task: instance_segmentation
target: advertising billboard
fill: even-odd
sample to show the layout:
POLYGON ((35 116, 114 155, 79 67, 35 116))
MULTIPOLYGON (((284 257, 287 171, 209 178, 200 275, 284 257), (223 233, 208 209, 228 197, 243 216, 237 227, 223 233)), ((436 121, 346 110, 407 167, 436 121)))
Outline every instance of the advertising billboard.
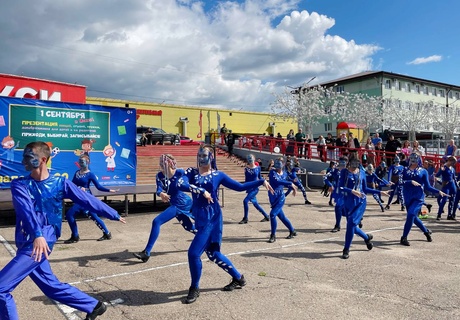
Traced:
POLYGON ((78 157, 83 154, 87 154, 90 158, 90 170, 98 176, 100 183, 105 186, 136 185, 136 110, 131 108, 108 107, 95 105, 26 99, 0 97, 0 137, 1 141, 0 156, 0 189, 9 188, 11 180, 17 177, 27 175, 21 162, 24 147, 29 143, 35 141, 42 141, 47 143, 52 151, 48 166, 51 174, 62 175, 72 179, 74 174, 78 169, 78 157))

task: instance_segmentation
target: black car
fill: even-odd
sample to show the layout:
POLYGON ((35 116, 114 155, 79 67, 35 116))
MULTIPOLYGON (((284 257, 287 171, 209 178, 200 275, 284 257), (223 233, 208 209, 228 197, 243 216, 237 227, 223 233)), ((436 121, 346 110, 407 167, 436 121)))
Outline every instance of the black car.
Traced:
POLYGON ((137 127, 136 138, 136 144, 142 146, 141 139, 144 132, 147 140, 146 144, 162 144, 160 145, 167 144, 175 144, 176 138, 176 134, 167 133, 163 130, 159 128, 151 127, 146 127, 140 126, 142 127, 137 127))

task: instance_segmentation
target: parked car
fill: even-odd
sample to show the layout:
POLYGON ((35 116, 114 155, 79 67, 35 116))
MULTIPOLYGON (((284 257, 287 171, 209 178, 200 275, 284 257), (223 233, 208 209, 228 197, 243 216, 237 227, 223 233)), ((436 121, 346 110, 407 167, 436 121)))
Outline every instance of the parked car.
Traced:
POLYGON ((148 140, 147 139, 147 144, 151 143, 152 144, 160 144, 162 145, 166 143, 167 144, 175 144, 176 138, 176 134, 170 133, 165 132, 163 129, 152 127, 148 127, 140 126, 142 127, 137 127, 136 132, 136 143, 137 145, 141 145, 141 141, 142 133, 145 133, 148 140))
POLYGON ((189 137, 184 136, 180 136, 180 145, 198 145, 202 143, 202 141, 194 141, 194 140, 189 138, 189 137))

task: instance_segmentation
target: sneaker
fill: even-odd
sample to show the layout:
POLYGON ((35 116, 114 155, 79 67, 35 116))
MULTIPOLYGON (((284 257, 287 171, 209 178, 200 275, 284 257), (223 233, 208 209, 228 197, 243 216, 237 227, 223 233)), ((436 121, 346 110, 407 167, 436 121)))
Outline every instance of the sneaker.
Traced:
POLYGON ((399 200, 396 200, 396 201, 391 204, 400 204, 399 200))
POLYGON ((331 202, 333 201, 329 201, 328 205, 329 203, 329 206, 333 206, 335 205, 331 202))
POLYGON ((441 220, 441 215, 437 215, 437 216, 436 220, 439 221, 441 220))
POLYGON ((428 210, 429 213, 431 213, 432 204, 426 204, 426 206, 428 210))
POLYGON ((270 221, 269 218, 270 217, 265 217, 261 220, 259 221, 261 222, 265 222, 270 221))
POLYGON ((79 236, 73 236, 73 234, 70 238, 64 241, 65 244, 69 244, 79 242, 80 239, 79 236))
POLYGON ((305 200, 305 204, 311 205, 310 204, 312 203, 308 200, 305 200))
POLYGON ((400 244, 404 245, 405 246, 410 246, 410 244, 407 238, 408 237, 401 237, 400 244))
POLYGON ((425 235, 428 242, 432 242, 432 239, 431 234, 432 234, 431 230, 427 229, 429 231, 425 232, 424 231, 424 235, 425 235))
POLYGON ((342 259, 348 259, 349 257, 349 249, 345 249, 343 250, 342 259))
POLYGON ((370 241, 373 239, 373 235, 371 234, 366 234, 368 237, 367 241, 366 239, 365 242, 368 250, 372 250, 373 246, 373 243, 370 241))
POLYGON ((340 227, 336 225, 335 225, 333 229, 330 231, 333 233, 335 233, 340 231, 340 227))
POLYGON ((232 278, 232 281, 227 285, 223 288, 223 291, 232 291, 235 289, 240 289, 246 285, 246 282, 244 276, 242 274, 240 279, 232 278))
POLYGON ((419 219, 420 219, 424 220, 429 218, 429 217, 428 213, 427 215, 419 215, 419 219))
POLYGON ((268 242, 269 243, 273 243, 276 241, 276 237, 275 234, 271 234, 269 239, 268 242))
POLYGON ((145 250, 142 251, 138 253, 133 253, 134 256, 139 259, 143 261, 141 262, 145 262, 144 263, 148 261, 150 257, 151 256, 147 255, 145 250))
POLYGON ((199 288, 190 287, 189 290, 188 294, 185 300, 186 305, 187 304, 190 304, 196 301, 200 294, 199 288))
POLYGON ((103 302, 99 301, 95 308, 94 308, 92 312, 87 314, 85 320, 93 320, 97 318, 99 316, 106 312, 107 308, 105 304, 103 302))
POLYGON ((401 211, 405 211, 405 206, 403 205, 401 205, 401 211))
POLYGON ((361 221, 358 225, 359 228, 362 229, 363 225, 361 221))
POLYGON ((112 236, 110 232, 108 233, 103 233, 103 236, 100 238, 96 240, 98 241, 111 240, 112 238, 112 236))
POLYGON ((385 210, 383 206, 380 207, 382 212, 385 212, 385 210))
POLYGON ((390 210, 390 205, 389 204, 385 206, 386 211, 387 210, 390 210))
POLYGON ((295 230, 291 232, 290 233, 286 238, 287 239, 291 239, 296 236, 297 236, 297 234, 295 230))
POLYGON ((455 220, 457 219, 452 216, 448 216, 447 219, 448 220, 455 220))
POLYGON ((248 220, 244 218, 238 223, 241 224, 247 224, 248 222, 248 220))

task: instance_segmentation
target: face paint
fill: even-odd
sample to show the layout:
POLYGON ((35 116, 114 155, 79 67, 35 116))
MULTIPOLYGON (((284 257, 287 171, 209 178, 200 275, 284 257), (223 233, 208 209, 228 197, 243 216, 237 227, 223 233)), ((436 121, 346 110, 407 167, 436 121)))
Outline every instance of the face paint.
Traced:
POLYGON ((88 168, 88 160, 85 158, 80 158, 78 162, 81 168, 85 169, 88 168))
POLYGON ((40 158, 36 153, 35 154, 31 148, 25 148, 23 154, 23 158, 22 163, 27 171, 31 171, 34 169, 38 168, 40 165, 40 158))
POLYGON ((280 160, 275 160, 274 165, 275 168, 278 169, 282 169, 283 167, 283 162, 280 160))
POLYGON ((350 161, 349 164, 350 168, 354 169, 359 168, 360 164, 359 160, 355 159, 354 159, 350 161))
POLYGON ((419 162, 419 158, 418 154, 414 153, 410 155, 409 158, 409 163, 412 164, 418 164, 419 162))
POLYGON ((247 156, 247 160, 248 164, 253 164, 254 162, 254 158, 251 156, 247 156))
POLYGON ((212 155, 207 149, 200 149, 198 153, 198 165, 201 167, 209 165, 211 163, 212 155))
POLYGON ((342 169, 346 167, 346 163, 348 162, 345 161, 340 161, 338 162, 338 166, 341 170, 342 169))

